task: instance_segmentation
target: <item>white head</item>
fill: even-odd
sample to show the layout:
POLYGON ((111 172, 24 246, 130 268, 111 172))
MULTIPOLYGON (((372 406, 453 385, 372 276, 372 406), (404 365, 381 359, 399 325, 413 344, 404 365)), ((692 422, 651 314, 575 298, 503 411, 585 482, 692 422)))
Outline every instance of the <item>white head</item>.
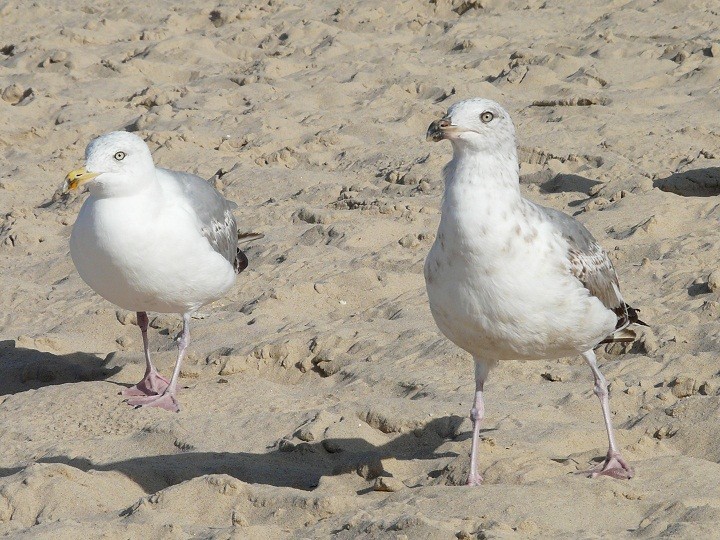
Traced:
POLYGON ((146 144, 141 138, 134 134, 126 132, 110 132, 91 141, 85 151, 86 167, 69 172, 66 177, 65 190, 73 190, 86 183, 93 194, 101 196, 117 196, 128 195, 141 190, 152 183, 155 173, 155 169, 152 157, 146 144))
POLYGON ((432 123, 429 127, 427 133, 427 139, 436 142, 445 139, 450 140, 455 152, 468 153, 487 153, 516 154, 515 129, 509 114, 497 103, 491 100, 480 98, 473 98, 456 103, 450 107, 445 117, 432 123))

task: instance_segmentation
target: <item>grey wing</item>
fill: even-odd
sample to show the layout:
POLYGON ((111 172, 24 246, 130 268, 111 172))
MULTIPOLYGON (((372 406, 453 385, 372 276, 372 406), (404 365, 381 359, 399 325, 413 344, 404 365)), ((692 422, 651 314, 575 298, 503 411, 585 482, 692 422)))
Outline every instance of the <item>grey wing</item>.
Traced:
POLYGON ((247 256, 238 248, 238 233, 236 221, 232 211, 238 205, 226 199, 210 184, 198 176, 164 169, 178 184, 190 203, 201 223, 201 233, 208 241, 215 251, 219 253, 231 263, 238 274, 248 266, 247 256))
POLYGON ((617 274, 607 254, 591 234, 582 224, 571 217, 559 211, 549 208, 538 206, 547 219, 552 223, 568 244, 568 256, 572 273, 590 293, 601 301, 603 305, 614 312, 618 318, 616 330, 624 328, 631 322, 636 322, 637 318, 634 310, 625 303, 620 292, 617 274))

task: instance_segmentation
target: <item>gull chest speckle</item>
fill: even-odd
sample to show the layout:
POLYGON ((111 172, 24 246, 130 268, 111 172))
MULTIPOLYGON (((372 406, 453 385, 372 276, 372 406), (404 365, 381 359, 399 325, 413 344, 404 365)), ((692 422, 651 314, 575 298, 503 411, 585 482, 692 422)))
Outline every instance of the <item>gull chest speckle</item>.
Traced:
POLYGON ((574 354, 592 347, 615 329, 616 318, 571 275, 566 259, 567 245, 539 217, 538 211, 527 201, 498 194, 494 197, 474 194, 465 192, 459 197, 452 193, 458 187, 449 185, 436 240, 426 260, 425 271, 431 311, 440 329, 455 343, 475 356, 491 363, 499 360, 555 358, 574 354))
POLYGON ((476 391, 472 410, 473 430, 469 484, 476 485, 482 480, 477 468, 479 427, 484 414, 484 384, 489 372, 499 361, 512 359, 535 360, 582 354, 593 372, 596 394, 600 398, 610 445, 605 463, 594 475, 603 474, 621 478, 630 478, 634 472, 619 454, 610 421, 607 385, 597 366, 593 348, 605 340, 631 340, 634 334, 624 328, 638 320, 636 312, 622 300, 616 274, 606 254, 583 225, 559 211, 540 206, 522 197, 519 188, 519 174, 513 125, 508 113, 494 101, 473 99, 454 104, 445 118, 432 123, 427 138, 435 141, 449 139, 453 147, 453 157, 444 170, 445 188, 440 222, 436 239, 426 259, 425 276, 430 308, 439 329, 453 342, 474 356, 476 391))

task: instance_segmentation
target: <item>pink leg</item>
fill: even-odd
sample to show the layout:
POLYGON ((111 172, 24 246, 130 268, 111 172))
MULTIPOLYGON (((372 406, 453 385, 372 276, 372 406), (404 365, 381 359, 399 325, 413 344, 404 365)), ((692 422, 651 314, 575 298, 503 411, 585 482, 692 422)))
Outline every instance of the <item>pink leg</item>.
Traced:
POLYGON ((149 322, 146 312, 137 312, 137 322, 142 334, 146 364, 146 371, 142 380, 135 385, 124 390, 121 395, 128 396, 146 396, 157 395, 161 393, 167 388, 169 381, 159 373, 152 363, 150 358, 149 343, 147 333, 149 322))
POLYGON ((609 398, 606 381, 597 366, 595 352, 591 350, 583 353, 583 357, 590 367, 593 373, 595 386, 594 387, 594 392, 600 400, 609 443, 609 448, 604 464, 595 470, 589 471, 592 478, 602 475, 610 476, 617 479, 627 479, 632 478, 634 474, 634 470, 623 458, 618 450, 610 417, 609 398))
POLYGON ((480 424, 484 417, 484 402, 483 395, 484 383, 487 377, 489 369, 489 365, 475 358, 475 391, 474 402, 470 417, 473 422, 473 431, 470 460, 470 471, 467 482, 467 486, 476 486, 481 484, 483 479, 478 471, 477 464, 477 457, 479 441, 479 436, 480 424))
POLYGON ((183 330, 178 345, 178 356, 172 377, 167 387, 160 396, 156 396, 136 397, 126 401, 130 406, 140 407, 146 406, 151 407, 158 407, 175 412, 179 412, 179 404, 176 398, 177 388, 177 381, 179 377, 180 370, 189 342, 189 334, 190 314, 186 312, 183 316, 183 330))

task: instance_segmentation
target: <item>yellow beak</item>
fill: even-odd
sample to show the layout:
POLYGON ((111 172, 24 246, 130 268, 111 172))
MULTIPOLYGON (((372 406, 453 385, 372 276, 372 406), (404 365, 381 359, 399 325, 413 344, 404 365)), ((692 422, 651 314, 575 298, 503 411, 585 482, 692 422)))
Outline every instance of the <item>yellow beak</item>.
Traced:
POLYGON ((77 169, 70 172, 66 175, 63 190, 64 193, 77 189, 81 185, 97 177, 100 173, 89 172, 84 168, 77 169))

